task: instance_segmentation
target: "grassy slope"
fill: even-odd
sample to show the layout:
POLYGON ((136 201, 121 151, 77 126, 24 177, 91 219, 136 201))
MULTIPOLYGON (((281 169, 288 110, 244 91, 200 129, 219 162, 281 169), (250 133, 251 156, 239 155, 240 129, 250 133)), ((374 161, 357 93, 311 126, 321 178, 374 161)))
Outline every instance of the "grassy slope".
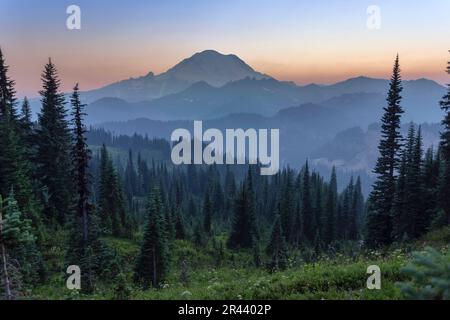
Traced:
MULTIPOLYGON (((104 239, 108 245, 116 250, 121 258, 130 292, 130 299, 330 299, 402 299, 402 295, 395 283, 407 279, 401 270, 409 261, 411 251, 431 246, 447 252, 450 241, 450 226, 429 234, 409 247, 393 248, 384 252, 368 252, 355 254, 351 257, 338 255, 332 259, 324 258, 314 263, 302 263, 285 271, 270 273, 264 270, 251 267, 251 254, 243 252, 237 253, 226 252, 228 262, 218 265, 211 254, 212 248, 197 249, 187 241, 177 241, 173 247, 173 258, 171 272, 163 289, 156 290, 152 289, 144 292, 132 285, 132 273, 133 261, 139 250, 138 241, 109 238, 104 239), (377 265, 381 268, 382 278, 382 290, 366 290, 367 270, 368 265, 377 265), (184 286, 179 281, 179 267, 182 257, 189 257, 189 283, 184 286)), ((33 290, 32 297, 40 299, 65 299, 69 298, 94 299, 114 299, 115 280, 100 282, 96 295, 90 296, 83 296, 65 289, 64 273, 53 272, 49 283, 33 290)), ((55 249, 50 260, 52 268, 62 270, 62 266, 56 261, 62 261, 61 249, 55 249)))

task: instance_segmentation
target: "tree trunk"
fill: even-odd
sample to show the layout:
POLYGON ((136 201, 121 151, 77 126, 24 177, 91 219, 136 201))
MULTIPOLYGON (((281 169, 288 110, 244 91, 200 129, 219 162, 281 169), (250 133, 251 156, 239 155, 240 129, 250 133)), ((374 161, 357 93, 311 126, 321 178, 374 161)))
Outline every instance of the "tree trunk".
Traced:
POLYGON ((82 217, 83 231, 83 241, 85 245, 86 246, 88 242, 88 220, 87 205, 86 201, 83 201, 82 217))
POLYGON ((8 272, 7 264, 7 260, 6 249, 4 244, 3 235, 3 226, 2 209, 1 196, 0 199, 0 246, 2 261, 2 265, 4 277, 5 287, 5 296, 6 300, 13 300, 13 298, 11 290, 11 285, 8 272))
POLYGON ((155 245, 153 245, 153 286, 156 287, 157 285, 157 278, 156 261, 156 254, 155 245))

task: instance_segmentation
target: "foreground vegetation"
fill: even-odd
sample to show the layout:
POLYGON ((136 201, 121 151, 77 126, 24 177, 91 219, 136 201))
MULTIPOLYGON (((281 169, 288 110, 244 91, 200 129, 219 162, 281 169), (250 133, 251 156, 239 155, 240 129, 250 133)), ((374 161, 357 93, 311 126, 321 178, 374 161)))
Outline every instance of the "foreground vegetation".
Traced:
POLYGON ((449 298, 450 282, 449 270, 450 266, 450 226, 430 233, 411 245, 397 245, 383 251, 364 251, 350 243, 342 252, 331 256, 322 256, 312 261, 306 261, 307 257, 300 252, 293 255, 297 257, 290 262, 291 266, 285 271, 271 272, 263 268, 255 268, 252 253, 246 251, 234 252, 226 250, 220 262, 210 242, 207 248, 197 247, 186 241, 178 241, 174 242, 175 252, 170 274, 162 288, 143 290, 133 284, 133 273, 134 261, 139 251, 140 239, 130 240, 111 238, 103 239, 117 253, 125 272, 121 274, 112 274, 110 279, 99 282, 94 295, 84 295, 77 291, 71 291, 66 288, 65 283, 67 276, 64 272, 64 266, 57 264, 60 259, 58 252, 63 252, 63 248, 52 247, 52 251, 55 264, 49 282, 45 285, 34 288, 27 298, 40 299, 130 299, 149 300, 166 299, 170 300, 225 299, 237 300, 268 299, 320 300, 351 299, 359 300, 420 298, 437 299, 449 298), (430 245, 440 253, 442 268, 447 270, 447 274, 420 277, 419 283, 414 275, 424 267, 411 262, 423 261, 415 255, 419 252, 426 251, 420 257, 425 258, 425 265, 437 262, 428 260, 430 245), (381 290, 368 290, 365 282, 369 276, 366 272, 368 265, 378 265, 381 270, 381 290), (437 287, 436 281, 445 281, 443 290, 437 287), (183 270, 182 263, 183 259, 187 261, 187 270, 183 270), (424 292, 433 293, 423 297, 424 292), (448 293, 445 297, 445 287, 448 293))

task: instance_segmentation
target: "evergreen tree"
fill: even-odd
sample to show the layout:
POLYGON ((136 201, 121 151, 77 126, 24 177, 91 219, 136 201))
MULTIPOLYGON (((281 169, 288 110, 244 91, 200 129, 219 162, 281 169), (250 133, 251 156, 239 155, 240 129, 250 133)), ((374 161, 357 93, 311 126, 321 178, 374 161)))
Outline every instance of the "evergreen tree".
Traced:
POLYGON ((19 205, 27 214, 29 218, 33 217, 37 214, 31 183, 29 178, 30 174, 30 164, 26 158, 27 152, 26 145, 22 138, 22 134, 20 125, 15 107, 16 102, 14 86, 14 81, 8 77, 8 66, 6 65, 1 49, 0 52, 0 151, 0 193, 5 199, 13 188, 19 205))
POLYGON ((314 217, 316 233, 315 241, 321 244, 322 244, 322 239, 321 235, 323 232, 323 226, 321 222, 322 222, 323 218, 323 192, 322 190, 323 186, 321 178, 318 178, 316 183, 314 197, 315 197, 314 204, 314 217))
POLYGON ((413 147, 411 161, 408 171, 407 178, 408 188, 407 197, 408 208, 410 215, 409 224, 410 222, 410 228, 409 233, 412 238, 418 238, 425 233, 427 224, 426 217, 423 211, 423 200, 424 202, 423 195, 422 168, 423 164, 422 157, 423 159, 422 139, 421 128, 419 127, 415 138, 413 142, 413 147))
POLYGON ((350 230, 349 237, 352 240, 358 240, 360 232, 361 224, 364 218, 363 216, 364 212, 364 198, 362 192, 362 187, 361 178, 358 176, 354 189, 352 204, 351 215, 352 219, 351 223, 349 227, 350 230))
POLYGON ((197 207, 194 200, 191 195, 189 200, 188 207, 188 214, 190 218, 195 217, 197 214, 197 207))
POLYGON ((224 196, 222 188, 220 181, 220 178, 217 178, 213 186, 213 188, 212 199, 211 199, 214 211, 215 212, 220 214, 221 213, 224 206, 224 196))
POLYGON ((131 150, 129 150, 129 152, 128 161, 125 169, 124 178, 124 187, 125 193, 127 197, 128 205, 131 206, 133 197, 137 192, 138 187, 138 183, 135 169, 133 159, 133 154, 131 150))
MULTIPOLYGON (((440 144, 444 166, 442 176, 440 180, 440 185, 439 189, 441 214, 441 222, 445 224, 450 224, 450 196, 449 198, 450 190, 450 83, 447 87, 447 92, 440 102, 441 109, 445 112, 445 116, 442 124, 444 128, 441 134, 441 142, 440 144)), ((450 60, 447 67, 447 73, 450 74, 450 60)))
MULTIPOLYGON (((440 106, 442 110, 443 110, 445 114, 444 119, 442 122, 444 129, 441 134, 441 141, 440 145, 442 154, 445 161, 449 161, 447 160, 450 159, 450 84, 447 85, 447 92, 440 102, 440 106)), ((450 60, 447 67, 447 73, 450 74, 450 60)))
POLYGON ((204 231, 203 226, 201 223, 197 223, 195 226, 193 236, 193 240, 194 244, 198 247, 205 247, 207 244, 207 239, 204 231))
POLYGON ((32 121, 31 108, 27 97, 25 97, 22 105, 21 112, 21 116, 19 120, 20 122, 20 133, 24 147, 25 158, 28 159, 30 167, 30 176, 33 177, 35 176, 36 167, 31 161, 34 157, 35 152, 34 129, 34 125, 32 121))
POLYGON ((249 168, 247 177, 242 186, 235 200, 234 208, 234 212, 231 232, 228 241, 228 246, 232 248, 252 248, 254 240, 258 238, 254 209, 254 199, 252 177, 251 169, 249 168))
POLYGON ((75 198, 76 202, 76 215, 78 219, 81 219, 82 229, 83 241, 87 246, 89 239, 88 240, 89 231, 89 213, 91 205, 89 203, 89 199, 90 193, 88 185, 89 185, 89 177, 88 170, 91 153, 86 142, 85 133, 86 133, 86 129, 83 123, 83 118, 85 114, 83 111, 85 105, 81 103, 79 93, 79 87, 76 83, 71 98, 71 103, 73 110, 72 114, 74 127, 73 132, 74 139, 72 153, 72 159, 74 170, 74 178, 76 190, 76 194, 75 198))
POLYGON ((384 109, 384 114, 382 118, 382 123, 381 140, 378 147, 380 154, 375 167, 374 172, 378 176, 370 196, 367 220, 367 244, 373 247, 392 243, 392 225, 391 212, 394 198, 396 181, 396 171, 399 165, 399 153, 402 138, 400 132, 400 120, 403 110, 400 104, 402 88, 399 62, 399 58, 397 55, 394 66, 387 99, 388 104, 384 109))
POLYGON ((82 276, 82 291, 86 293, 92 293, 95 289, 96 280, 113 268, 111 254, 105 245, 99 239, 98 222, 93 211, 93 207, 89 200, 90 198, 90 187, 89 162, 91 153, 88 147, 85 136, 86 130, 83 120, 84 114, 83 110, 85 106, 81 103, 79 93, 78 83, 74 88, 71 98, 73 125, 72 163, 75 191, 73 198, 75 203, 75 215, 71 222, 72 227, 66 259, 69 264, 78 264, 83 271, 82 276))
POLYGON ((286 243, 282 228, 281 219, 278 214, 275 219, 270 240, 270 241, 266 249, 266 253, 271 257, 271 269, 277 270, 286 268, 288 264, 288 260, 287 249, 286 243))
POLYGON ((0 275, 0 281, 3 285, 0 289, 7 300, 15 298, 28 288, 45 278, 45 269, 41 255, 36 244, 36 239, 30 220, 25 217, 20 210, 14 196, 12 191, 4 202, 0 194, 0 262, 1 266, 0 275))
POLYGON ((316 233, 315 226, 315 221, 314 213, 311 201, 311 189, 310 180, 309 167, 308 162, 306 162, 303 173, 302 199, 302 214, 303 228, 304 228, 303 232, 306 239, 311 242, 313 241, 316 233))
MULTIPOLYGON (((148 193, 150 178, 148 166, 146 161, 142 159, 140 152, 138 155, 138 173, 136 178, 138 181, 137 191, 139 195, 143 195, 148 193)), ((179 205, 180 203, 177 199, 177 204, 179 205)))
POLYGON ((231 211, 233 206, 233 199, 235 195, 236 191, 236 184, 234 175, 232 171, 230 170, 228 165, 226 166, 225 185, 224 187, 225 191, 225 206, 228 211, 231 211))
POLYGON ((292 170, 287 169, 285 176, 285 180, 284 185, 281 191, 280 200, 280 216, 283 228, 285 235, 287 241, 292 242, 295 236, 293 228, 295 217, 295 212, 294 189, 292 173, 293 174, 292 170))
POLYGON ((184 259, 181 263, 180 270, 180 278, 179 276, 180 281, 184 286, 188 285, 189 281, 189 275, 188 262, 185 260, 184 259))
POLYGON ((258 241, 255 239, 253 242, 253 259, 255 267, 259 268, 260 267, 262 262, 261 261, 261 256, 260 247, 258 241))
POLYGON ((427 224, 423 204, 424 189, 422 185, 422 140, 420 127, 416 136, 414 125, 411 124, 408 135, 406 146, 402 152, 402 156, 392 211, 393 230, 392 233, 393 240, 400 241, 406 239, 413 239, 423 234, 426 229, 427 224))
POLYGON ((397 241, 401 241, 404 237, 407 231, 406 229, 408 224, 407 199, 407 172, 409 163, 408 160, 408 153, 405 149, 402 152, 400 167, 396 183, 396 189, 393 202, 392 211, 392 236, 393 240, 397 241))
POLYGON ((429 148, 426 153, 422 170, 422 175, 421 179, 423 184, 422 207, 421 211, 423 216, 423 220, 425 223, 425 230, 429 230, 432 222, 435 217, 438 211, 439 195, 439 183, 441 162, 439 152, 435 153, 433 148, 429 148))
POLYGON ((30 130, 32 125, 32 119, 31 109, 29 101, 27 97, 24 97, 23 103, 21 109, 21 116, 20 120, 27 128, 27 130, 30 130))
POLYGON ((356 208, 354 200, 355 191, 354 190, 354 181, 352 176, 351 179, 348 188, 347 186, 346 199, 348 202, 348 206, 345 215, 345 224, 346 224, 344 232, 344 239, 349 240, 355 240, 357 235, 356 219, 356 208))
POLYGON ((337 209, 337 183, 336 170, 334 166, 332 170, 329 186, 326 195, 325 212, 324 232, 323 239, 326 244, 330 244, 335 238, 336 219, 337 209))
POLYGON ((103 145, 101 150, 100 167, 99 198, 99 214, 101 225, 105 233, 111 233, 115 236, 121 236, 125 235, 127 227, 130 227, 125 210, 125 206, 123 198, 123 194, 118 177, 105 145, 103 145))
POLYGON ((183 218, 179 209, 176 210, 175 220, 176 218, 175 225, 175 238, 179 240, 184 240, 186 237, 186 233, 185 226, 183 218))
POLYGON ((37 164, 38 176, 43 189, 44 209, 45 217, 48 222, 52 221, 56 221, 61 224, 65 222, 67 215, 71 212, 72 196, 72 185, 70 153, 71 147, 71 137, 68 122, 66 118, 65 102, 63 93, 59 92, 60 83, 55 66, 50 59, 45 67, 42 75, 43 89, 40 93, 42 102, 42 108, 39 117, 39 127, 36 138, 37 144, 37 152, 35 160, 37 164))
POLYGON ((171 209, 168 204, 163 202, 163 207, 165 210, 165 219, 166 227, 165 227, 167 238, 169 242, 170 245, 175 238, 176 234, 175 224, 174 209, 174 208, 171 209))
POLYGON ((98 201, 99 205, 99 216, 102 228, 106 230, 112 230, 112 222, 114 219, 117 226, 118 224, 118 220, 117 216, 113 214, 110 209, 111 201, 110 195, 112 194, 113 184, 114 179, 112 163, 109 157, 109 155, 106 147, 103 143, 100 153, 99 179, 99 191, 98 189, 99 199, 98 201))
POLYGON ((21 129, 21 133, 25 144, 27 149, 31 149, 33 146, 32 147, 33 142, 32 138, 33 130, 33 125, 31 112, 31 108, 28 100, 25 96, 21 109, 21 115, 19 121, 20 121, 21 129))
POLYGON ((351 213, 352 208, 353 196, 353 176, 348 185, 345 189, 341 197, 341 203, 339 217, 337 223, 338 230, 337 234, 339 239, 348 240, 349 238, 349 234, 351 230, 352 212, 351 213))
POLYGON ((135 268, 135 281, 141 285, 146 289, 151 286, 158 288, 165 279, 169 269, 169 254, 167 240, 167 235, 165 231, 165 221, 163 213, 164 209, 162 203, 160 189, 154 186, 149 195, 147 207, 148 221, 145 229, 144 238, 135 268))
POLYGON ((0 253, 1 263, 0 282, 2 285, 1 290, 3 294, 5 300, 14 300, 13 283, 13 276, 11 273, 11 265, 4 235, 4 230, 3 207, 4 203, 2 195, 0 193, 0 253))
POLYGON ((209 192, 206 192, 205 195, 203 205, 203 227, 206 234, 210 235, 212 230, 212 213, 213 215, 212 209, 213 211, 212 205, 209 194, 209 192))
POLYGON ((14 81, 9 78, 8 73, 9 68, 6 64, 3 54, 2 50, 0 48, 0 119, 7 119, 13 122, 17 120, 17 116, 15 108, 16 99, 15 96, 16 93, 14 88, 15 84, 14 81))

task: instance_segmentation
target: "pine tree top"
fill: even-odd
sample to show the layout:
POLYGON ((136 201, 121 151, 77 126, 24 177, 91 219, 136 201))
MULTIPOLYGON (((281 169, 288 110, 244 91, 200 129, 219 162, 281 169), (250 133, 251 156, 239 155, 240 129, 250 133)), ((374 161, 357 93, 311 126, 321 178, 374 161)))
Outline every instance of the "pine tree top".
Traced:
POLYGON ((15 96, 16 92, 14 88, 15 84, 13 80, 8 77, 9 66, 7 66, 1 48, 0 49, 0 119, 16 120, 16 116, 15 109, 16 100, 15 96))

